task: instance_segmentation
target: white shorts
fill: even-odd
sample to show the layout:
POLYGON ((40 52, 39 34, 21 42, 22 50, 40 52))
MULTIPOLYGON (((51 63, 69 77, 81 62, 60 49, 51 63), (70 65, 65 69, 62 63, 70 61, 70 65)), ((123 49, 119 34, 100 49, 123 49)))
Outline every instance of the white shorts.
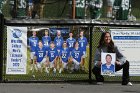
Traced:
POLYGON ((37 62, 37 67, 39 68, 43 67, 41 66, 46 63, 46 58, 42 58, 44 59, 40 62, 37 62))
POLYGON ((28 3, 29 7, 28 5, 28 10, 32 10, 33 8, 33 3, 28 3))
POLYGON ((73 64, 80 65, 80 62, 76 61, 73 57, 72 61, 75 63, 73 64))
POLYGON ((107 6, 113 7, 114 1, 116 0, 107 0, 107 6))
POLYGON ((74 65, 74 69, 78 70, 80 67, 80 62, 77 61, 73 58, 74 65))
POLYGON ((30 59, 34 59, 35 53, 36 52, 30 52, 30 59))

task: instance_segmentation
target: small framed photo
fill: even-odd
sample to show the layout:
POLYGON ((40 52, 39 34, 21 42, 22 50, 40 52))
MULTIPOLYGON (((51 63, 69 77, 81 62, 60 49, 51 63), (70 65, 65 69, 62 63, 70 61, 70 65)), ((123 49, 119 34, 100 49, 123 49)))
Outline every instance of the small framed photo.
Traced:
POLYGON ((116 54, 114 53, 101 53, 101 63, 102 61, 101 68, 101 74, 104 75, 108 75, 110 76, 113 75, 111 76, 115 75, 115 68, 116 54))

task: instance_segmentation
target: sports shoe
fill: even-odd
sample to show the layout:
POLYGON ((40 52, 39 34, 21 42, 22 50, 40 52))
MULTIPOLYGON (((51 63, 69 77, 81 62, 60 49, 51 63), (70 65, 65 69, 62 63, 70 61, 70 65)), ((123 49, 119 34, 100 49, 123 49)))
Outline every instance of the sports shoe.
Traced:
POLYGON ((130 82, 126 83, 122 83, 122 85, 132 86, 132 83, 130 82))
POLYGON ((128 86, 131 86, 134 85, 130 82, 127 83, 128 86))
POLYGON ((97 85, 103 85, 103 82, 97 82, 97 85))
POLYGON ((56 73, 56 69, 54 67, 53 72, 55 75, 56 73))
POLYGON ((49 74, 49 70, 47 69, 46 68, 46 73, 49 74))
POLYGON ((59 74, 61 74, 62 70, 60 67, 59 74))
POLYGON ((32 75, 33 78, 35 78, 35 75, 32 75))

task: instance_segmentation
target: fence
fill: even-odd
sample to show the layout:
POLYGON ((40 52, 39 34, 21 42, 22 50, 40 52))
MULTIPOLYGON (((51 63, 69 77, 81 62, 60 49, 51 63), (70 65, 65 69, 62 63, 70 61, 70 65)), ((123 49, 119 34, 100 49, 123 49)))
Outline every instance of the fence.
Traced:
MULTIPOLYGON (((0 69, 1 82, 56 82, 60 81, 65 82, 78 81, 92 82, 95 80, 94 76, 91 71, 91 70, 93 67, 94 66, 93 61, 94 54, 100 38, 102 32, 107 31, 111 29, 140 29, 139 26, 140 26, 139 22, 121 21, 106 21, 86 20, 62 20, 23 20, 17 20, 19 19, 12 20, 4 19, 4 17, 5 16, 1 15, 1 21, 0 19, 1 25, 1 34, 1 38, 0 43, 2 44, 0 47, 1 55, 0 60, 2 61, 0 64, 1 68, 0 69), (69 29, 73 31, 75 37, 77 38, 79 33, 78 34, 79 29, 83 29, 85 32, 85 36, 87 37, 88 41, 87 51, 87 55, 85 63, 85 70, 84 72, 82 71, 71 73, 72 72, 67 72, 60 74, 59 73, 55 74, 46 74, 45 72, 41 73, 39 72, 35 72, 32 74, 29 69, 29 61, 27 61, 27 74, 23 75, 18 75, 6 74, 6 68, 7 60, 6 62, 7 56, 7 32, 8 34, 7 29, 8 26, 17 27, 28 27, 29 29, 32 27, 44 27, 48 28, 53 27, 57 28, 66 27, 71 28, 69 29)), ((105 80, 108 81, 121 81, 121 77, 119 76, 110 76, 112 77, 105 76, 105 80)), ((140 81, 140 80, 139 76, 132 76, 131 79, 131 81, 140 81)), ((30 31, 28 35, 30 36, 30 31)), ((42 35, 42 33, 38 34, 41 35, 42 35)), ((28 57, 29 56, 28 54, 30 53, 27 53, 28 57)))

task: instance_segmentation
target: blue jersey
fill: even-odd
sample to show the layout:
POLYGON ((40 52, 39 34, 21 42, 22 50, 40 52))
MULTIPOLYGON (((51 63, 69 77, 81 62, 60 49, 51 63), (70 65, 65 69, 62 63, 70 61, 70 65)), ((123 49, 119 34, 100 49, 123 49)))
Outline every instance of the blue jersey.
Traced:
POLYGON ((60 50, 62 49, 63 42, 63 40, 64 42, 63 37, 57 38, 59 37, 55 37, 54 42, 56 46, 57 49, 60 50))
POLYGON ((51 37, 49 36, 45 36, 43 37, 42 38, 42 42, 45 47, 50 47, 51 37))
POLYGON ((62 48, 60 52, 60 56, 63 62, 68 62, 68 60, 70 56, 70 52, 68 48, 64 48, 66 49, 62 48))
POLYGON ((73 38, 69 38, 66 40, 69 50, 72 51, 74 48, 74 43, 77 41, 73 38))
POLYGON ((58 52, 56 48, 52 49, 53 48, 49 48, 48 55, 50 63, 51 62, 58 56, 58 52))
POLYGON ((40 62, 44 59, 42 58, 46 57, 46 48, 44 47, 41 48, 37 47, 35 53, 36 58, 37 56, 37 62, 41 63, 40 62))
POLYGON ((34 36, 31 37, 27 40, 29 40, 30 51, 32 52, 35 52, 35 50, 38 45, 39 40, 38 37, 32 37, 34 36))
POLYGON ((79 46, 83 51, 86 51, 87 41, 86 37, 82 37, 84 38, 78 38, 79 46))
POLYGON ((108 68, 106 64, 103 64, 102 67, 102 72, 105 73, 109 73, 113 74, 115 71, 115 67, 112 63, 108 68))
POLYGON ((83 50, 80 48, 76 49, 78 50, 74 49, 73 48, 72 54, 71 54, 74 59, 78 62, 81 62, 81 59, 83 55, 83 50))

